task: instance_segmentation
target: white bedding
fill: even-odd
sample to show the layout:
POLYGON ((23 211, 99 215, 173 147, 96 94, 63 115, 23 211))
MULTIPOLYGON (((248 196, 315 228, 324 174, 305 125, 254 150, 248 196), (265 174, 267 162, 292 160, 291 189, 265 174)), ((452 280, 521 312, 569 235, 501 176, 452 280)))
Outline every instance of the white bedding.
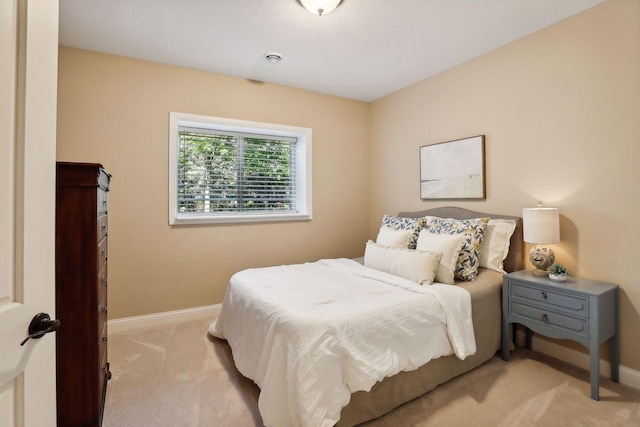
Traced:
POLYGON ((351 393, 362 390, 369 391, 376 382, 402 371, 413 370, 433 359, 454 353, 462 360, 476 352, 471 313, 470 294, 459 286, 436 284, 423 286, 399 277, 370 269, 350 259, 336 259, 304 264, 244 270, 235 274, 231 279, 219 317, 210 327, 211 334, 229 342, 237 369, 260 386, 259 407, 265 426, 332 426, 339 420, 341 409, 349 403, 351 393))

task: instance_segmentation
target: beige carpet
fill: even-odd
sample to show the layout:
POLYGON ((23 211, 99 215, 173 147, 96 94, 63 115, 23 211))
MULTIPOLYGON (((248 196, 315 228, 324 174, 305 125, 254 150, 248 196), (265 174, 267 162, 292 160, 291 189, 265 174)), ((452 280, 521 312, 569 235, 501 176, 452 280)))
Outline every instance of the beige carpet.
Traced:
MULTIPOLYGON (((230 427, 263 426, 257 407, 258 387, 236 372, 228 345, 224 342, 207 336, 210 319, 109 334, 109 357, 113 377, 108 386, 103 427, 189 427, 193 426, 230 427)), ((432 426, 640 426, 640 392, 602 378, 599 403, 591 399, 588 372, 534 352, 518 349, 507 364, 496 356, 478 369, 453 380, 378 419, 362 424, 367 427, 432 426)))

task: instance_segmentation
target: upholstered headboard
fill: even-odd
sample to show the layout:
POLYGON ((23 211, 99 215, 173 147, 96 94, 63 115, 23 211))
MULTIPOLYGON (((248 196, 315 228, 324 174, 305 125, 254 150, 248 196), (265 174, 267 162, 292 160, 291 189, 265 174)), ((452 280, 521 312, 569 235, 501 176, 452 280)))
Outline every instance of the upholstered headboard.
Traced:
POLYGON ((504 261, 504 271, 511 272, 523 269, 523 253, 524 249, 523 240, 523 225, 521 217, 491 214, 478 212, 456 207, 439 207, 431 209, 415 212, 401 212, 397 215, 402 217, 417 218, 427 216, 434 216, 442 218, 467 219, 480 218, 488 217, 495 219, 512 219, 516 221, 516 228, 510 240, 509 254, 504 261))

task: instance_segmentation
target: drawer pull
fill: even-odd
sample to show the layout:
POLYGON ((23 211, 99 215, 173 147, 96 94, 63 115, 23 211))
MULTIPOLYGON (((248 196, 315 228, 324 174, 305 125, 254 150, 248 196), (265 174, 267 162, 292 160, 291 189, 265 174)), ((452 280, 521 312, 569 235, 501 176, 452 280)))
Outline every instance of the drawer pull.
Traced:
POLYGON ((107 207, 107 200, 103 200, 102 202, 102 206, 105 207, 107 207))
POLYGON ((546 323, 548 323, 549 320, 547 314, 543 314, 541 318, 542 321, 546 323))
POLYGON ((106 232, 107 228, 107 225, 105 224, 102 225, 102 230, 106 232))
POLYGON ((107 278, 105 277, 102 278, 103 286, 107 287, 107 278))
POLYGON ((543 291, 541 291, 540 294, 542 297, 542 298, 546 300, 547 298, 547 293, 543 291))
POLYGON ((102 250, 102 255, 105 260, 107 260, 107 250, 105 249, 102 250))
POLYGON ((102 341, 106 343, 108 340, 109 339, 105 336, 103 336, 102 339, 102 341))

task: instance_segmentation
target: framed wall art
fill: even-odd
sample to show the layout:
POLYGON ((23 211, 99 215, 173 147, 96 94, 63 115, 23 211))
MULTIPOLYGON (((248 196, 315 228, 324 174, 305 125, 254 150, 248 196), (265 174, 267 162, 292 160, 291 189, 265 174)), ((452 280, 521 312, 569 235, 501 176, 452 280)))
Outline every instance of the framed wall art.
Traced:
POLYGON ((420 147, 420 189, 421 199, 486 199, 485 176, 485 154, 484 145, 485 139, 484 134, 467 138, 428 145, 420 147))

